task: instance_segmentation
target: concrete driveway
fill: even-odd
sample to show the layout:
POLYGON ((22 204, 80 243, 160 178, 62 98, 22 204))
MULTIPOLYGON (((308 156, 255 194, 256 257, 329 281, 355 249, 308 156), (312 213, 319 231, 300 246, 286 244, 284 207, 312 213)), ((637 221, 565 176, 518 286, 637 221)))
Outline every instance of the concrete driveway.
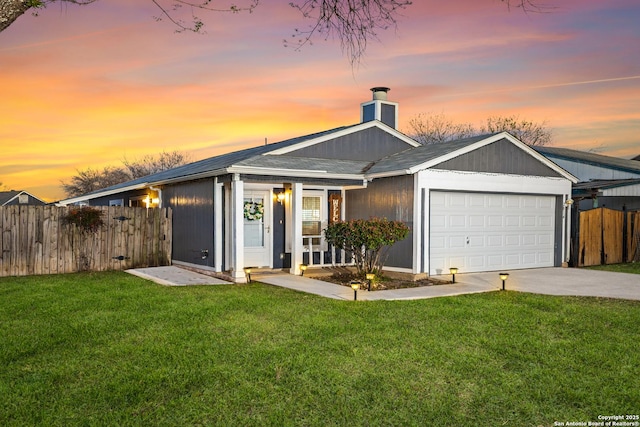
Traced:
MULTIPOLYGON (((640 300, 640 275, 574 268, 537 268, 539 269, 515 270, 507 271, 509 276, 505 284, 507 290, 511 290, 550 295, 587 296, 636 300, 640 300)), ((479 273, 457 274, 455 281, 472 285, 491 285, 501 288, 502 284, 497 272, 479 273)))

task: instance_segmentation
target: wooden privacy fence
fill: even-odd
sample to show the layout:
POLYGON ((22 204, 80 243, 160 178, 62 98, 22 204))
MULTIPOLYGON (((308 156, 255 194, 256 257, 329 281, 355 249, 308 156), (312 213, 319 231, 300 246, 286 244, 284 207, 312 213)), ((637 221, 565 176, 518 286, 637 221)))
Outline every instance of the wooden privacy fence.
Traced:
POLYGON ((638 244, 640 237, 640 212, 625 212, 604 208, 580 212, 579 221, 578 266, 587 266, 635 261, 640 261, 640 252, 638 244))
POLYGON ((62 219, 70 210, 78 207, 32 206, 16 206, 0 207, 0 276, 19 276, 39 274, 54 274, 75 272, 84 270, 99 271, 155 266, 169 265, 171 260, 172 222, 172 212, 170 208, 158 209, 119 207, 95 207, 102 212, 101 217, 105 224, 96 232, 82 233, 74 224, 66 224, 62 219))

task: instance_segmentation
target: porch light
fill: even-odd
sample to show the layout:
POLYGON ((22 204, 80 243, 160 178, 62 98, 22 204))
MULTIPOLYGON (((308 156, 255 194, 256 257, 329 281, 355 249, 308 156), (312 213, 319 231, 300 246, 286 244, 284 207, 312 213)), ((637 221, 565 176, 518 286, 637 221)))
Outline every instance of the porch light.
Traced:
POLYGON ((359 288, 360 284, 358 281, 350 281, 351 287, 354 291, 354 301, 358 300, 357 299, 357 292, 359 288))
POLYGON ((450 270, 450 274, 452 275, 452 283, 456 283, 455 280, 455 276, 458 272, 458 268, 456 267, 452 267, 448 270, 450 270))
POLYGON ((284 201, 286 196, 284 192, 281 192, 277 194, 276 198, 278 203, 283 204, 284 201))
POLYGON ((301 276, 304 276, 304 273, 307 269, 307 264, 301 264, 300 267, 301 272, 301 276))
POLYGON ((251 283, 252 282, 251 277, 251 267, 245 267, 244 270, 246 277, 249 283, 251 283))
POLYGON ((368 291, 371 291, 371 285, 373 281, 375 278, 375 274, 371 273, 367 273, 366 276, 366 278, 368 282, 368 291))
POLYGON ((505 288, 505 283, 509 276, 509 274, 507 273, 501 273, 503 272, 499 273, 499 276, 502 282, 502 289, 504 292, 505 288))

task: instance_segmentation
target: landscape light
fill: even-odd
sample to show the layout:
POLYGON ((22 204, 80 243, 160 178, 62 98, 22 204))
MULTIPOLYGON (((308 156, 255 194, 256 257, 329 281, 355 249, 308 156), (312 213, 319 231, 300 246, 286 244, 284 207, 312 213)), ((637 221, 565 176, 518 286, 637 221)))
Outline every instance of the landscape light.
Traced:
POLYGON ((509 274, 507 273, 501 273, 503 272, 499 273, 499 276, 502 281, 502 289, 504 292, 505 288, 505 283, 509 276, 509 274))
POLYGON ((358 300, 357 299, 357 290, 359 289, 360 283, 357 281, 351 281, 351 287, 354 291, 354 301, 358 300))
POLYGON ((452 274, 452 283, 455 283, 455 276, 458 272, 458 268, 456 267, 452 267, 448 270, 450 270, 450 274, 452 274))
POLYGON ((366 278, 368 282, 368 291, 371 291, 371 285, 373 281, 375 278, 375 274, 373 273, 367 273, 366 276, 366 278))
POLYGON ((307 269, 307 264, 301 264, 300 267, 301 272, 301 276, 304 276, 304 273, 307 269))

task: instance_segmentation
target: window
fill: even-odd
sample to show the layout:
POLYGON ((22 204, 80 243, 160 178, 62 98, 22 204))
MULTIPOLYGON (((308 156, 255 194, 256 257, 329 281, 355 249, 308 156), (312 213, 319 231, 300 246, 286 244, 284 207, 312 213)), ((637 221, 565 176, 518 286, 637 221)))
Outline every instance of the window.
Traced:
POLYGON ((114 200, 109 200, 109 206, 124 206, 123 199, 112 199, 114 200))
POLYGON ((303 236, 317 236, 321 234, 321 226, 322 222, 321 213, 321 197, 302 197, 302 220, 303 224, 302 228, 303 236))

